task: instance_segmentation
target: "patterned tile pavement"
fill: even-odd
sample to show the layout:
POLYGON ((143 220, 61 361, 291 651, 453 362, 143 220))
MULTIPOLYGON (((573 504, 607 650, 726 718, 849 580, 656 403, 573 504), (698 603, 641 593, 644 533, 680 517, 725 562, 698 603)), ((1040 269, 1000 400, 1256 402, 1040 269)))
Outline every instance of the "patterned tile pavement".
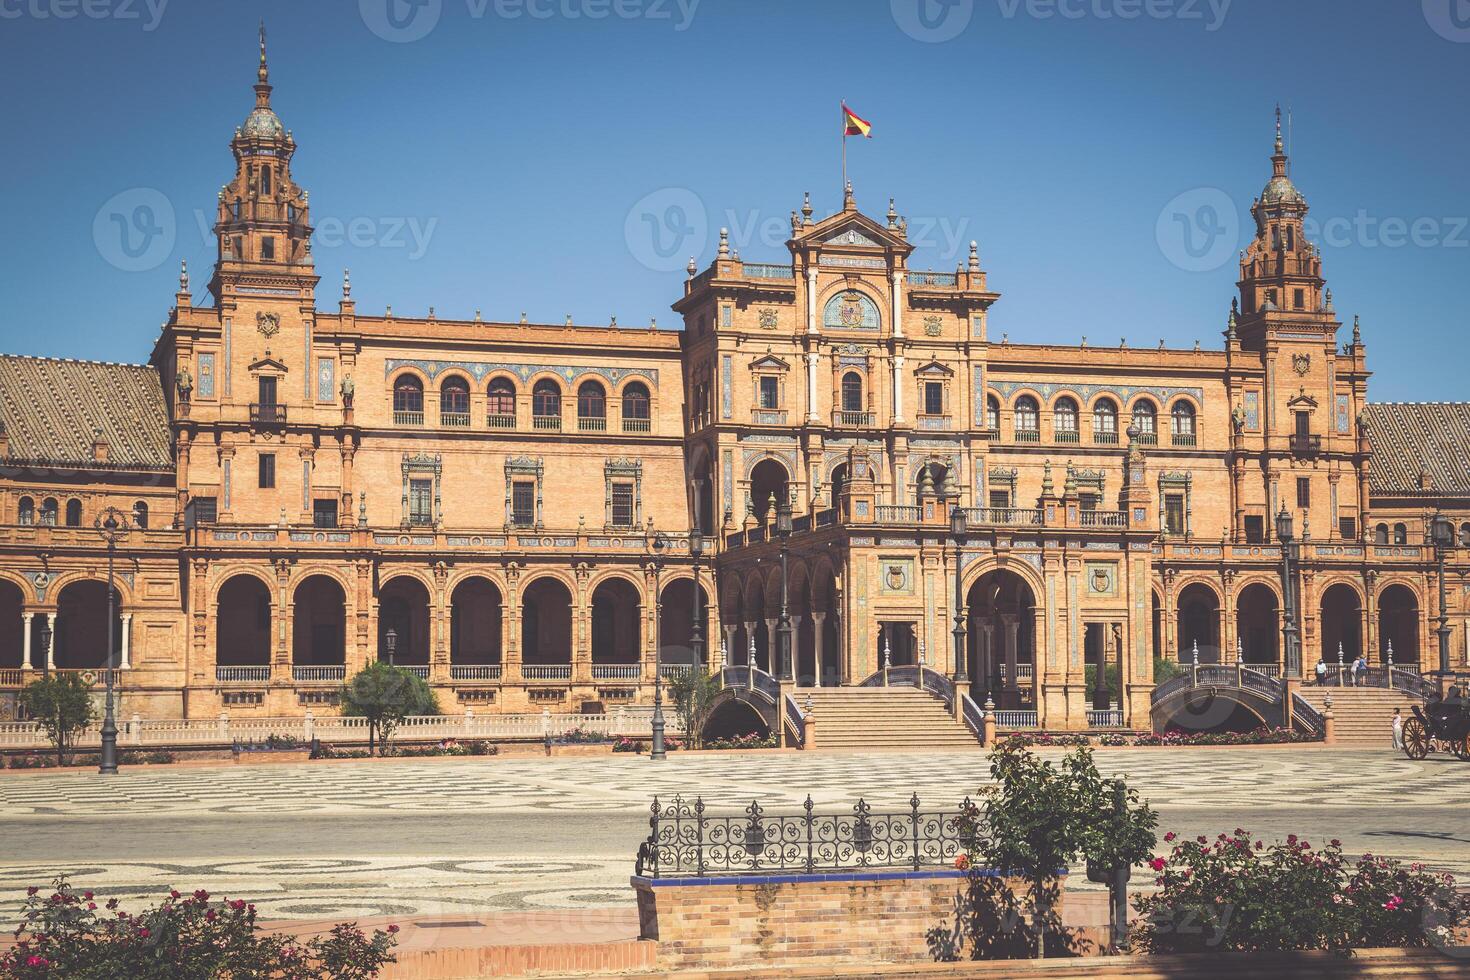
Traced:
MULTIPOLYGON (((701 795, 714 810, 740 808, 757 796, 768 809, 796 809, 809 793, 819 808, 846 808, 861 794, 876 806, 902 806, 914 792, 927 802, 958 801, 988 778, 983 755, 974 753, 811 755, 772 753, 672 757, 662 766, 641 757, 505 758, 132 769, 109 781, 89 772, 0 775, 0 923, 14 922, 24 888, 62 872, 103 895, 129 898, 197 886, 257 901, 265 918, 392 915, 464 915, 494 911, 582 908, 630 903, 626 881, 652 796, 701 795)), ((1121 749, 1097 753, 1103 773, 1123 775, 1163 812, 1162 828, 1207 834, 1242 826, 1277 836, 1290 832, 1341 837, 1350 847, 1403 856, 1470 876, 1470 818, 1464 814, 1469 766, 1438 757, 1415 763, 1386 750, 1121 749)))

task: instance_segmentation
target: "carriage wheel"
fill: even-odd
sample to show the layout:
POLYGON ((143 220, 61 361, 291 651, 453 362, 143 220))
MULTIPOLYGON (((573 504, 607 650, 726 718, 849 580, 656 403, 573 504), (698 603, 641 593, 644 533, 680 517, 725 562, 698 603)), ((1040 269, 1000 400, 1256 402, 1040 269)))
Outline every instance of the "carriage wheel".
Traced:
POLYGON ((1451 742, 1451 748, 1457 758, 1462 761, 1470 761, 1470 735, 1467 735, 1451 742))
POLYGON ((1417 718, 1410 718, 1403 724, 1403 747, 1406 754, 1410 759, 1419 760, 1425 758, 1431 749, 1430 739, 1424 724, 1417 718))

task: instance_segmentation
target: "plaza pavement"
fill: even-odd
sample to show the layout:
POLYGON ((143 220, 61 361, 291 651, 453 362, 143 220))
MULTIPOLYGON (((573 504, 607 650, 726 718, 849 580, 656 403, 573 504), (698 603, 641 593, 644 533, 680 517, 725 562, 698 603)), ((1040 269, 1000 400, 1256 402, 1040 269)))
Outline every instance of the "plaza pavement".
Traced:
MULTIPOLYGON (((862 794, 877 808, 901 809, 916 792, 926 808, 953 805, 988 778, 983 752, 916 754, 674 753, 661 765, 641 756, 454 758, 271 765, 132 768, 109 780, 90 771, 0 774, 0 925, 14 924, 26 889, 65 871, 75 884, 127 900, 198 888, 256 901, 263 920, 433 915, 455 920, 525 911, 532 930, 566 936, 588 920, 576 911, 633 904, 628 879, 653 796, 702 795, 713 810, 736 810, 758 797, 767 810, 796 812, 809 792, 820 811, 847 808, 862 794)), ((1370 851, 1427 863, 1470 880, 1470 764, 1437 755, 1415 763, 1390 750, 1290 748, 1102 749, 1095 756, 1104 775, 1122 775, 1162 812, 1160 828, 1190 835, 1246 828, 1268 838, 1298 833, 1315 844, 1337 836, 1350 851, 1370 851)))

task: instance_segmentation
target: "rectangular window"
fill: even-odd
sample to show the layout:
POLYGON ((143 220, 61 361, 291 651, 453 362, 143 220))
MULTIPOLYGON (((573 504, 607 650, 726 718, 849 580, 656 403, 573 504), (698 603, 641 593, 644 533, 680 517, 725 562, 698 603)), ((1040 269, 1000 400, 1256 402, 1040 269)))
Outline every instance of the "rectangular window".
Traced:
POLYGON ((216 523, 218 511, 217 498, 212 496, 192 497, 188 506, 192 510, 194 523, 199 524, 216 523))
POLYGON ((261 258, 266 261, 273 261, 275 258, 275 252, 274 239, 269 236, 264 236, 261 241, 261 258))
POLYGON ((1000 508, 1002 509, 1010 507, 1010 494, 1008 490, 991 490, 989 493, 989 504, 991 508, 1000 508))
POLYGON ((434 524, 433 507, 433 481, 429 479, 411 479, 409 486, 410 523, 414 525, 430 525, 434 524))
POLYGON ((759 395, 760 409, 773 410, 779 408, 779 394, 778 379, 773 376, 761 376, 759 380, 759 395))
POLYGON ((1184 498, 1182 494, 1167 494, 1165 498, 1165 529, 1167 533, 1177 535, 1185 533, 1185 511, 1184 498))
POLYGON ((634 520, 634 488, 632 484, 622 483, 613 484, 611 496, 612 514, 612 522, 614 526, 624 528, 633 526, 634 520))
POLYGON ((328 499, 314 499, 313 504, 313 526, 317 528, 333 528, 337 526, 338 518, 338 503, 335 498, 328 499))
POLYGON ((1296 481, 1296 499, 1298 508, 1306 508, 1310 507, 1310 478, 1304 477, 1299 477, 1296 481))
POLYGON ((512 522, 515 526, 524 527, 532 527, 535 523, 535 486, 533 482, 527 481, 516 481, 512 487, 512 522))
POLYGON ((272 170, 269 165, 263 165, 260 174, 260 193, 263 195, 271 195, 271 184, 272 170))
POLYGON ((1295 309, 1300 310, 1304 308, 1305 304, 1305 296, 1304 289, 1296 288, 1293 293, 1293 305, 1295 309))
POLYGON ((1310 414, 1304 411, 1299 411, 1294 413, 1295 417, 1295 432, 1298 437, 1304 438, 1308 436, 1310 432, 1310 414))
POLYGON ((943 385, 939 382, 924 382, 924 411, 926 415, 943 415, 943 385))
POLYGON ((263 406, 274 406, 277 402, 277 378, 273 376, 263 376, 258 379, 258 401, 263 406))
POLYGON ((1339 534, 1342 539, 1348 541, 1353 541, 1357 539, 1356 520, 1350 517, 1344 517, 1339 519, 1339 534))
POLYGON ((1094 511, 1098 509, 1099 499, 1098 495, 1091 493, 1084 493, 1079 496, 1079 503, 1081 511, 1094 511))
POLYGON ((1260 515, 1245 515, 1244 522, 1245 539, 1247 544, 1265 544, 1264 525, 1264 517, 1260 515))
POLYGON ((258 487, 264 489, 275 488, 275 454, 261 453, 258 458, 258 487))

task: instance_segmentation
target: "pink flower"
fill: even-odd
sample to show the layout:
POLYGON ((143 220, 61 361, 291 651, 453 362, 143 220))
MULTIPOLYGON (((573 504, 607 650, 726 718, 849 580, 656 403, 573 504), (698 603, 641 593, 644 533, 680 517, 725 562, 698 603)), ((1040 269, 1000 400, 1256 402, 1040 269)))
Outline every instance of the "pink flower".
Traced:
POLYGON ((1166 867, 1167 863, 1166 859, 1159 857, 1154 857, 1149 863, 1150 868, 1157 872, 1161 871, 1166 867))
POLYGON ((386 931, 390 934, 395 934, 399 931, 400 927, 395 924, 390 924, 386 931))
POLYGON ((1177 835, 1173 832, 1167 832, 1164 837, 1165 842, 1172 842, 1175 840, 1177 835))
POLYGON ((32 886, 27 889, 27 896, 33 896, 39 893, 39 887, 35 886, 32 886))
POLYGON ((1402 897, 1393 894, 1383 906, 1385 910, 1393 911, 1398 909, 1403 903, 1402 897))
POLYGON ((181 897, 181 893, 176 890, 171 890, 168 896, 172 899, 177 899, 181 897))

